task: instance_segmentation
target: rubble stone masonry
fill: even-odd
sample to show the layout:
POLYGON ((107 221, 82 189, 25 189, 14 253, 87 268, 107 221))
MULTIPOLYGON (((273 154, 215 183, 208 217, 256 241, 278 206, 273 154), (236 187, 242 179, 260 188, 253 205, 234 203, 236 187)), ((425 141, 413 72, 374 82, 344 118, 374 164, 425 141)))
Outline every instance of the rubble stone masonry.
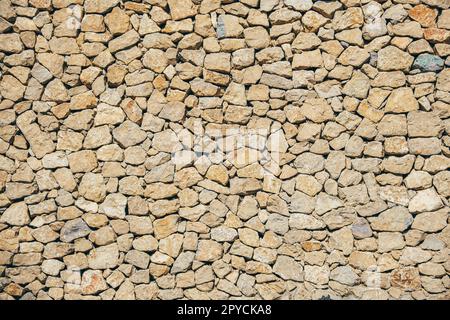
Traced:
POLYGON ((449 221, 450 176, 450 0, 133 0, 0 0, 0 300, 17 299, 294 299, 450 299, 450 230, 449 221))

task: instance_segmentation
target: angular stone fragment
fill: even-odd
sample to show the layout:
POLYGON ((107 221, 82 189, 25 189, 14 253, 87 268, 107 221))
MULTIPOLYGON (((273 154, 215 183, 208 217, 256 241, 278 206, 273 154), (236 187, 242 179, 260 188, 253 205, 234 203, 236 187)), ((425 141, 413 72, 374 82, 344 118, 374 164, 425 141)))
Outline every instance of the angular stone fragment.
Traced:
POLYGON ((1 214, 0 219, 1 222, 6 223, 10 225, 17 226, 22 226, 26 225, 30 222, 30 218, 28 213, 28 209, 27 205, 23 202, 16 202, 18 203, 14 203, 1 214))
POLYGON ((89 268, 94 269, 110 269, 114 268, 118 265, 119 261, 119 252, 117 244, 110 244, 110 245, 99 247, 91 250, 88 256, 88 260, 89 268))
POLYGON ((425 262, 430 260, 432 256, 430 252, 422 249, 418 247, 406 247, 403 251, 399 261, 402 265, 413 265, 425 262))
POLYGON ((419 214, 415 216, 412 226, 413 229, 417 229, 426 232, 437 232, 445 228, 447 219, 448 211, 447 209, 443 209, 433 212, 424 212, 419 214))
POLYGON ((414 156, 410 155, 405 155, 407 156, 399 157, 388 157, 382 161, 382 166, 384 171, 393 173, 398 174, 408 174, 412 169, 414 162, 414 156))
POLYGON ((403 71, 409 70, 414 60, 412 56, 405 52, 393 46, 389 46, 379 50, 378 55, 377 66, 380 70, 384 71, 405 70, 403 71))
POLYGON ((268 33, 265 28, 261 27, 251 27, 253 28, 248 28, 244 30, 244 37, 246 42, 249 47, 257 49, 262 49, 268 47, 270 43, 270 37, 268 33))
POLYGON ((111 194, 107 195, 104 201, 99 207, 99 213, 103 213, 107 216, 111 218, 116 218, 121 219, 125 218, 127 201, 127 198, 123 195, 119 193, 115 194, 111 194))
POLYGON ((8 34, 4 33, 5 34, 0 34, 0 51, 2 51, 8 53, 20 53, 23 49, 23 44, 19 36, 19 34, 15 33, 8 34))
POLYGON ((95 127, 88 131, 84 140, 83 147, 87 149, 95 149, 101 146, 108 144, 112 142, 112 136, 110 133, 108 126, 104 125, 106 126, 95 127))
POLYGON ((171 273, 177 274, 178 273, 186 272, 190 268, 195 257, 195 253, 193 252, 182 252, 177 258, 174 263, 171 269, 171 273))
POLYGON ((342 267, 337 267, 331 271, 330 275, 330 279, 336 281, 340 283, 348 286, 352 286, 356 285, 359 281, 359 277, 351 267, 347 266, 340 266, 342 267))
POLYGON ((354 239, 351 231, 350 228, 346 227, 341 229, 340 229, 331 233, 329 239, 329 244, 331 248, 336 249, 342 251, 344 255, 350 255, 353 249, 354 239))
POLYGON ((327 194, 325 192, 321 192, 317 197, 316 205, 315 209, 317 214, 321 215, 329 211, 343 206, 343 202, 338 198, 327 194))
POLYGON ((84 6, 87 13, 104 13, 108 11, 110 9, 116 6, 119 2, 119 0, 107 0, 99 2, 100 1, 92 0, 86 0, 84 6))
POLYGON ((294 214, 290 216, 289 222, 289 226, 293 228, 300 229, 312 230, 321 229, 325 227, 325 224, 321 221, 317 219, 310 215, 302 214, 294 214))
POLYGON ((223 97, 224 100, 227 101, 232 104, 238 105, 245 106, 247 102, 245 90, 245 86, 232 82, 228 87, 223 97))
POLYGON ((370 55, 368 51, 354 46, 350 46, 342 52, 338 59, 338 62, 344 65, 348 65, 352 66, 357 67, 361 66, 364 63, 370 58, 370 55))
POLYGON ((407 119, 408 123, 408 135, 411 137, 431 137, 438 136, 443 129, 441 121, 437 114, 432 112, 424 112, 419 111, 408 113, 407 119))
POLYGON ((417 68, 422 71, 425 72, 437 72, 443 69, 444 65, 444 61, 440 57, 426 53, 419 55, 414 61, 412 68, 417 68))
POLYGON ((10 199, 11 200, 16 200, 21 199, 27 196, 31 195, 37 191, 38 189, 36 185, 28 183, 20 183, 10 182, 6 184, 6 188, 5 193, 6 197, 10 199))
POLYGON ((167 58, 165 54, 162 50, 154 49, 148 49, 144 55, 143 58, 143 65, 153 71, 158 73, 162 73, 169 63, 167 58))
POLYGON ((36 156, 36 157, 41 158, 45 155, 54 151, 55 149, 55 145, 50 137, 49 133, 45 132, 41 130, 38 124, 34 123, 35 115, 31 110, 22 114, 17 118, 16 122, 18 127, 21 131, 27 140, 30 144, 32 149, 36 156))
POLYGON ((219 242, 231 242, 235 240, 238 236, 238 234, 236 230, 232 228, 226 227, 218 227, 211 230, 211 239, 212 239, 219 242))
POLYGON ((412 267, 405 267, 407 268, 398 269, 393 271, 390 278, 391 284, 394 287, 400 288, 408 290, 416 290, 421 287, 421 282, 418 270, 412 267))
POLYGON ((221 258, 223 253, 223 249, 222 245, 214 241, 210 240, 200 240, 198 244, 198 246, 196 254, 196 259, 200 261, 211 262, 212 262, 221 258))
POLYGON ((372 253, 366 252, 355 251, 350 254, 349 259, 349 265, 357 269, 361 270, 374 269, 376 266, 376 261, 372 253))
POLYGON ((180 218, 175 215, 170 215, 168 216, 154 221, 153 225, 155 237, 158 239, 161 239, 166 237, 176 232, 177 230, 177 224, 179 219, 180 218))
POLYGON ((303 105, 301 106, 300 111, 306 118, 313 121, 313 122, 320 123, 333 119, 334 115, 333 111, 325 99, 310 99, 305 101, 303 105))
POLYGON ((87 236, 91 231, 91 230, 86 223, 82 219, 78 218, 78 219, 67 221, 61 230, 60 235, 60 240, 64 242, 72 242, 73 240, 87 236))
POLYGON ((225 167, 224 167, 220 165, 212 165, 208 170, 206 174, 206 177, 211 180, 214 181, 221 183, 222 185, 226 185, 228 182, 229 177, 225 167))
POLYGON ((385 112, 402 113, 406 113, 411 111, 415 111, 419 109, 419 105, 417 101, 414 96, 413 91, 407 87, 399 88, 393 91, 389 97, 386 104, 385 108, 385 112))
POLYGON ((414 220, 412 216, 409 212, 407 208, 401 206, 397 206, 384 211, 381 213, 371 221, 371 226, 373 230, 380 231, 401 232, 407 229, 412 224, 414 220))
POLYGON ((129 251, 128 251, 125 257, 124 261, 138 268, 142 269, 146 269, 148 266, 150 260, 150 256, 147 254, 143 252, 135 250, 131 250, 129 251))
POLYGON ((163 119, 165 119, 173 122, 177 122, 182 120, 185 115, 185 106, 183 103, 179 102, 170 102, 164 106, 158 116, 163 119))
POLYGON ((294 9, 302 12, 307 11, 312 8, 313 4, 312 0, 308 0, 300 1, 301 2, 294 0, 284 0, 284 4, 289 7, 291 7, 294 9))
POLYGON ((307 194, 307 195, 312 196, 316 195, 317 193, 321 191, 322 187, 322 186, 314 177, 306 175, 298 175, 296 179, 296 189, 307 194))
POLYGON ((359 27, 363 24, 364 20, 363 21, 364 18, 363 13, 361 9, 357 7, 352 7, 342 12, 338 12, 341 14, 335 16, 335 19, 333 19, 333 25, 334 29, 338 31, 352 28, 359 27))
POLYGON ((112 11, 106 15, 105 20, 105 22, 108 28, 113 35, 116 35, 125 33, 128 29, 130 24, 129 21, 130 20, 128 15, 122 10, 118 7, 114 7, 112 11))
POLYGON ((45 88, 42 98, 43 101, 51 101, 62 102, 67 101, 70 99, 67 90, 62 81, 58 79, 53 79, 55 80, 50 81, 45 88))
POLYGON ((352 96, 357 98, 362 99, 366 98, 370 87, 369 78, 362 73, 357 73, 355 72, 353 76, 345 85, 342 91, 345 95, 352 96))
POLYGON ((424 27, 431 27, 435 25, 435 20, 437 16, 437 14, 433 9, 426 6, 422 4, 421 4, 414 7, 408 11, 408 15, 414 20, 418 22, 424 27))
POLYGON ((322 26, 326 24, 329 20, 324 17, 320 14, 312 10, 310 10, 304 14, 302 18, 302 22, 305 26, 307 31, 312 32, 317 32, 318 29, 322 26))
POLYGON ((408 36, 414 38, 420 38, 423 36, 423 32, 421 28, 420 24, 414 21, 407 21, 409 22, 397 23, 399 24, 389 26, 389 30, 395 35, 400 36, 408 36))
POLYGON ((78 190, 81 196, 89 200, 96 202, 102 202, 106 195, 106 188, 103 177, 99 174, 95 174, 89 172, 84 175, 79 185, 78 190))
POLYGON ((231 38, 238 37, 242 34, 244 29, 243 28, 240 24, 238 19, 239 18, 233 15, 223 14, 218 16, 217 23, 217 28, 216 30, 218 39, 219 38, 231 38))
POLYGON ((445 299, 449 288, 447 252, 450 242, 448 199, 450 195, 449 108, 450 3, 445 0, 343 1, 279 0, 148 0, 144 1, 92 0, 1 0, 0 5, 0 289, 0 299, 164 299, 330 299, 351 298, 374 299, 445 299))
POLYGON ((294 69, 299 69, 318 68, 322 67, 323 63, 322 55, 321 54, 320 50, 316 50, 312 51, 306 51, 300 54, 295 54, 293 58, 292 67, 294 69))
POLYGON ((405 179, 404 181, 407 188, 412 189, 423 189, 428 188, 432 186, 432 177, 427 172, 421 171, 412 171, 405 179))
POLYGON ((180 20, 195 15, 197 11, 192 1, 190 0, 167 0, 170 9, 170 13, 172 17, 172 19, 176 20, 180 20))
POLYGON ((118 127, 113 130, 113 136, 119 143, 119 144, 125 148, 138 144, 145 140, 147 136, 145 132, 135 123, 127 120, 118 127))
POLYGON ((73 173, 85 172, 89 172, 95 169, 98 164, 96 154, 92 151, 86 150, 72 153, 68 156, 69 167, 73 173))
POLYGON ((2 156, 0 156, 0 169, 6 172, 13 173, 14 173, 16 168, 15 165, 14 161, 6 157, 2 156))
POLYGON ((370 2, 362 8, 363 10, 365 23, 362 30, 364 39, 370 40, 383 35, 387 33, 387 28, 385 19, 383 16, 383 10, 381 4, 374 2, 370 2))
MULTIPOLYGON (((308 213, 312 213, 315 207, 316 203, 316 202, 315 198, 309 196, 301 192, 296 192, 292 195, 291 200, 291 202, 289 207, 289 211, 291 212, 308 213)), ((312 221, 315 219, 311 219, 312 221)))
POLYGON ((417 138, 413 139, 408 140, 408 147, 409 151, 411 154, 420 155, 428 155, 439 154, 441 151, 441 141, 437 138, 417 138))
POLYGON ((397 204, 405 206, 407 206, 409 202, 409 196, 406 188, 402 186, 388 185, 379 188, 379 195, 382 200, 384 200, 397 204))
POLYGON ((378 235, 378 251, 383 252, 381 253, 388 252, 389 252, 393 250, 400 250, 404 248, 405 247, 405 243, 403 235, 401 233, 393 232, 380 232, 378 235))
POLYGON ((293 88, 293 82, 289 79, 287 79, 283 77, 271 74, 265 73, 264 72, 260 78, 260 83, 268 86, 271 87, 288 90, 293 88))
POLYGON ((433 188, 429 188, 429 189, 418 191, 416 195, 410 200, 408 208, 410 212, 417 213, 417 212, 434 211, 442 207, 443 204, 439 196, 433 188))
POLYGON ((438 193, 444 197, 448 197, 450 194, 450 173, 447 171, 443 171, 436 174, 433 179, 433 184, 436 189, 438 193))
POLYGON ((53 169, 63 167, 67 167, 68 165, 68 161, 64 153, 62 152, 54 152, 43 157, 42 161, 44 168, 49 168, 53 169))
POLYGON ((116 52, 127 48, 130 47, 138 42, 140 38, 138 33, 133 30, 131 30, 127 32, 116 38, 112 40, 108 43, 108 47, 111 53, 115 53, 116 52))
POLYGON ((294 165, 297 169, 299 173, 306 174, 313 174, 322 170, 323 170, 325 161, 323 157, 322 156, 311 153, 302 153, 302 154, 298 156, 294 162, 294 165))
POLYGON ((102 291, 106 290, 108 287, 102 275, 102 272, 98 270, 87 270, 87 271, 83 273, 81 283, 81 292, 86 295, 93 295, 97 294, 102 291))
POLYGON ((282 279, 287 280, 302 281, 304 276, 303 269, 299 262, 296 262, 293 258, 283 255, 279 255, 273 267, 273 272, 281 277, 282 279))
POLYGON ((362 218, 358 218, 352 225, 351 229, 354 237, 357 239, 363 239, 368 238, 372 236, 372 231, 369 224, 366 219, 362 218))

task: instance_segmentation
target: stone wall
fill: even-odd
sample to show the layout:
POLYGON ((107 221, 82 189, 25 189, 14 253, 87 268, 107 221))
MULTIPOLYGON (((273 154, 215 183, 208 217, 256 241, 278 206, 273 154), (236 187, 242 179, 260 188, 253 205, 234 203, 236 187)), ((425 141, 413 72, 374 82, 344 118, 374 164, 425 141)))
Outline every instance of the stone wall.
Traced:
POLYGON ((450 0, 351 0, 329 1, 291 0, 0 0, 0 299, 338 299, 448 299, 450 295, 449 227, 450 165, 450 0))

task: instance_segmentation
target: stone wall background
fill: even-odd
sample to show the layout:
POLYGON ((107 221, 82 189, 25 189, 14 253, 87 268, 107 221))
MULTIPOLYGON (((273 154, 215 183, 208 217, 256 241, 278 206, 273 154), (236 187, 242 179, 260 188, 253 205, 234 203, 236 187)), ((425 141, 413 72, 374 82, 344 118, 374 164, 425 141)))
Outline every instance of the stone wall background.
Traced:
POLYGON ((0 0, 0 299, 317 299, 328 297, 335 299, 449 299, 450 281, 448 199, 450 195, 449 149, 450 107, 450 2, 446 0, 351 0, 331 1, 291 0, 147 0, 141 1, 97 0, 0 0))

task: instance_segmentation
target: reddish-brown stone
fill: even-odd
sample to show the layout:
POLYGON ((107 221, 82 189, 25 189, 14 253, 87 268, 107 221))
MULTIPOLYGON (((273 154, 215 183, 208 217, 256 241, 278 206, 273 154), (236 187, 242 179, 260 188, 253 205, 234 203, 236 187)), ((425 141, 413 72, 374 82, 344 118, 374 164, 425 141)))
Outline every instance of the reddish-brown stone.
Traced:
POLYGON ((424 27, 431 27, 435 26, 435 25, 437 14, 436 10, 434 10, 422 4, 420 4, 409 10, 409 16, 414 20, 418 22, 424 27))

